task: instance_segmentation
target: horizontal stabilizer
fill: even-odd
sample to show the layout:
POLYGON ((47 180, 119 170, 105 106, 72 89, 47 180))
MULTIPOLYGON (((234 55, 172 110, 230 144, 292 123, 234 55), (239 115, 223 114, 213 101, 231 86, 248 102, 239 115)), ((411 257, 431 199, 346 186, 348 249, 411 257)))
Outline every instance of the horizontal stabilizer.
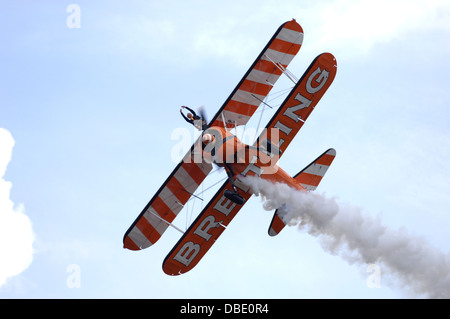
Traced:
MULTIPOLYGON (((334 159, 336 155, 336 151, 332 148, 325 152, 296 175, 294 176, 294 180, 298 183, 307 191, 314 191, 317 187, 334 159)), ((281 216, 287 212, 283 211, 287 207, 283 207, 276 210, 268 231, 270 236, 276 236, 286 225, 281 216)))
POLYGON ((332 148, 324 153, 300 172, 293 178, 304 188, 308 191, 314 191, 317 187, 331 164, 334 159, 336 155, 336 151, 332 148))

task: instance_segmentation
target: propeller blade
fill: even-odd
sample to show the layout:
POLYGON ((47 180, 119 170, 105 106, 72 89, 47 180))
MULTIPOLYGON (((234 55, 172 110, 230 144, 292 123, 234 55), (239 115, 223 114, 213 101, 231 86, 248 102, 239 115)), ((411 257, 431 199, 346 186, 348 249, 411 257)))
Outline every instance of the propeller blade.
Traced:
POLYGON ((204 106, 200 106, 198 109, 198 111, 200 115, 201 118, 206 121, 207 124, 208 122, 207 116, 204 106))

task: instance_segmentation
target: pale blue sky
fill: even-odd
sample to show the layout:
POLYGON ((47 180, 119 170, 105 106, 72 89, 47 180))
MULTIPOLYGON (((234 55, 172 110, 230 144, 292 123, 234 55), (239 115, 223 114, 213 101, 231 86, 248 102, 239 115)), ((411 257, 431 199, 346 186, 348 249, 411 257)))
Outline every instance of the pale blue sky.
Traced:
MULTIPOLYGON (((384 224, 394 229, 403 227, 412 233, 423 236, 441 251, 448 253, 450 154, 449 103, 450 7, 446 1, 323 1, 318 4, 312 1, 228 1, 220 5, 209 1, 74 1, 81 9, 81 28, 67 28, 69 1, 2 1, 0 15, 0 127, 8 130, 16 142, 4 179, 12 183, 10 199, 17 205, 22 203, 35 233, 33 261, 27 269, 0 287, 0 296, 4 298, 98 297, 177 298, 310 298, 321 297, 352 298, 406 297, 406 292, 382 280, 380 288, 368 288, 366 267, 349 264, 323 251, 317 239, 288 227, 274 239, 266 234, 273 213, 264 211, 258 198, 253 198, 240 212, 210 251, 193 271, 178 277, 169 277, 160 269, 164 258, 179 238, 179 233, 170 229, 156 245, 139 253, 122 249, 123 234, 176 165, 171 159, 171 152, 179 140, 172 138, 172 132, 187 125, 178 114, 180 105, 204 106, 210 116, 214 115, 275 31, 284 22, 294 18, 302 25, 305 35, 302 48, 289 68, 299 78, 315 56, 328 51, 336 56, 338 64, 336 79, 282 159, 279 165, 293 175, 329 147, 337 149, 337 157, 317 191, 360 208, 370 215, 380 214, 384 224), (80 272, 80 288, 68 288, 69 265, 78 265, 80 272)), ((291 86, 285 78, 273 91, 291 86)), ((175 223, 184 226, 184 215, 175 223)), ((266 113, 263 120, 264 125, 272 114, 266 113)))

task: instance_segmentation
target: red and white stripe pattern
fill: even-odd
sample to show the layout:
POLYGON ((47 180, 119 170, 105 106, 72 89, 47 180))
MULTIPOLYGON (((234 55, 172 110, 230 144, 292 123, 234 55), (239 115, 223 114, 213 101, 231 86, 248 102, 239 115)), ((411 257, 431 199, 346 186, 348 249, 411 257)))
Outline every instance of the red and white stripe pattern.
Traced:
POLYGON ((300 49, 303 39, 303 31, 301 27, 295 20, 291 20, 280 27, 244 77, 228 99, 226 103, 216 115, 213 122, 212 126, 224 126, 223 121, 224 118, 228 127, 234 127, 240 125, 245 125, 256 110, 269 93, 275 83, 282 74, 282 69, 286 68, 300 49))
MULTIPOLYGON (((124 248, 132 250, 138 250, 148 248, 158 240, 178 214, 189 199, 212 169, 212 165, 204 162, 196 163, 191 160, 194 147, 192 151, 188 152, 183 160, 175 169, 159 190, 147 205, 126 233, 124 239, 124 248)), ((201 141, 199 139, 196 144, 201 141)))
POLYGON ((300 185, 308 191, 314 191, 317 187, 331 164, 334 159, 336 155, 336 151, 333 149, 329 149, 317 159, 309 165, 297 175, 293 177, 300 185))

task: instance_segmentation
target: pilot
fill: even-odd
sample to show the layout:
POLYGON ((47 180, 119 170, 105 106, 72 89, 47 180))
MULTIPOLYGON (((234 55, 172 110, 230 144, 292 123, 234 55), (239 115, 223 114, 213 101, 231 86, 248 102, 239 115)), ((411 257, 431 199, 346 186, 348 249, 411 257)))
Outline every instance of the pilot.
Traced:
POLYGON ((193 125, 199 130, 203 130, 206 129, 207 125, 206 120, 197 115, 192 109, 186 106, 181 106, 180 112, 184 119, 189 123, 193 125), (184 115, 183 111, 181 110, 186 109, 189 111, 187 115, 188 116, 184 115))

